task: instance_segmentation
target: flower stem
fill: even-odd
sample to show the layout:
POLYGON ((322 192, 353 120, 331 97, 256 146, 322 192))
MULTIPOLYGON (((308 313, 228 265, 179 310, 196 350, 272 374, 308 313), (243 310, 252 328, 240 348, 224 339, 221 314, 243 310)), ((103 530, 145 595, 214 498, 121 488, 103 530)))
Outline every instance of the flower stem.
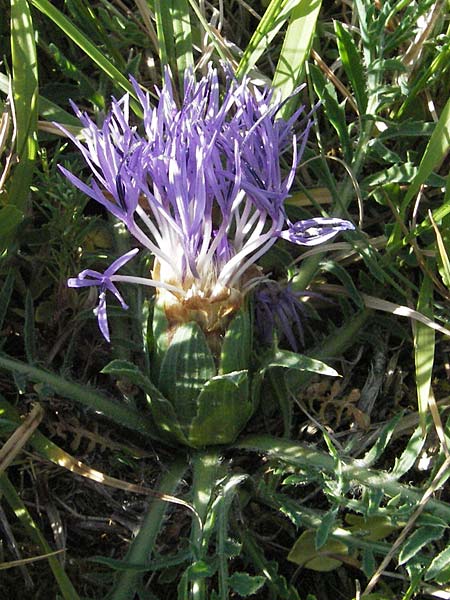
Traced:
MULTIPOLYGON (((157 536, 161 529, 163 520, 169 503, 155 498, 150 504, 149 509, 143 521, 138 534, 130 546, 126 559, 130 564, 150 564, 151 556, 153 552, 157 536)), ((162 478, 158 491, 163 494, 173 495, 183 476, 188 466, 188 461, 184 458, 178 458, 167 470, 162 478)), ((140 574, 135 569, 123 572, 111 597, 111 600, 132 600, 135 596, 136 588, 140 574)))
MULTIPOLYGON (((216 449, 210 448, 204 451, 200 451, 195 454, 193 461, 192 503, 200 518, 201 523, 196 519, 192 519, 191 536, 191 543, 194 553, 194 560, 202 560, 206 556, 208 548, 207 540, 209 536, 204 535, 208 533, 205 528, 208 512, 217 480, 221 459, 216 449)), ((191 583, 191 600, 207 600, 207 579, 204 577, 196 577, 191 583)))

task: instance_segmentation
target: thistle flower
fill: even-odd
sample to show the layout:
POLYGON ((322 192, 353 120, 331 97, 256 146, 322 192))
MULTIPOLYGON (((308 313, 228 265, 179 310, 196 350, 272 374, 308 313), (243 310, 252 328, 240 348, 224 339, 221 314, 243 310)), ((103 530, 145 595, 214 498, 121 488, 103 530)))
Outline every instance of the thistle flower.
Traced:
POLYGON ((102 205, 126 226, 131 236, 156 259, 150 278, 115 275, 116 271, 137 253, 135 249, 117 260, 102 274, 86 270, 68 284, 74 287, 97 285, 100 297, 97 312, 101 332, 109 341, 105 297, 106 291, 112 292, 124 308, 127 308, 113 282, 129 282, 157 287, 158 303, 164 307, 168 322, 175 323, 197 322, 206 333, 223 329, 229 318, 241 305, 244 296, 261 277, 255 263, 280 238, 301 245, 312 246, 328 240, 339 232, 354 229, 350 222, 339 219, 318 218, 292 223, 286 217, 284 206, 306 143, 311 123, 302 106, 288 122, 276 117, 280 104, 274 102, 273 91, 267 88, 260 90, 250 86, 247 78, 240 82, 228 74, 224 91, 221 95, 217 71, 210 67, 207 75, 197 82, 191 72, 186 73, 184 98, 180 107, 176 103, 168 70, 155 106, 134 80, 133 85, 143 111, 142 128, 131 123, 128 95, 112 102, 111 110, 100 127, 75 107, 75 111, 84 127, 84 142, 67 133, 80 150, 93 175, 89 185, 62 167, 62 171, 75 186, 102 205), (280 157, 286 150, 292 153, 291 165, 286 177, 281 176, 280 157), (293 127, 301 121, 303 128, 299 135, 293 134, 293 127))
POLYGON ((319 295, 312 292, 297 292, 293 290, 291 284, 282 285, 275 281, 267 280, 257 287, 255 294, 255 323, 259 338, 264 345, 270 346, 274 340, 274 336, 285 337, 289 345, 294 352, 298 352, 299 343, 304 345, 304 332, 302 320, 306 312, 304 304, 299 298, 319 295))

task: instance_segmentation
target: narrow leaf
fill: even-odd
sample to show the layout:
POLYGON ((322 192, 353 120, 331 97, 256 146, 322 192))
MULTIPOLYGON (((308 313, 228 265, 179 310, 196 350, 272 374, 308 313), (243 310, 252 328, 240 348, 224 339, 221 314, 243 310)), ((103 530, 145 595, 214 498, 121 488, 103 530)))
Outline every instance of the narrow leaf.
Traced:
POLYGON ((399 565, 401 565, 405 563, 417 554, 421 548, 430 543, 431 541, 439 539, 443 536, 445 529, 441 527, 421 527, 415 531, 407 540, 400 553, 398 561, 399 565))
POLYGON ((326 81, 319 68, 311 64, 309 67, 310 73, 314 88, 320 100, 322 101, 324 110, 331 124, 337 132, 345 159, 350 164, 352 160, 352 148, 348 131, 345 112, 343 105, 339 104, 335 89, 332 84, 326 81))
POLYGON ((368 101, 365 76, 360 54, 357 49, 352 37, 345 27, 338 21, 334 22, 337 39, 337 44, 343 67, 352 85, 360 115, 365 115, 367 107, 368 101))
POLYGON ((440 574, 447 573, 450 567, 450 546, 447 546, 444 550, 437 555, 432 561, 427 571, 425 576, 425 580, 427 581, 438 578, 440 574))
POLYGON ((378 460, 388 445, 392 437, 394 431, 398 423, 403 416, 403 413, 400 412, 384 426, 382 430, 378 436, 376 441, 372 448, 365 454, 363 461, 366 466, 370 466, 377 460, 378 460))
POLYGON ((255 65, 261 56, 270 46, 271 42, 276 34, 287 20, 291 11, 299 4, 299 0, 271 0, 271 1, 247 46, 242 57, 236 72, 237 78, 249 72, 255 65))
MULTIPOLYGON (((411 202, 434 169, 442 162, 447 154, 450 147, 450 98, 446 104, 442 112, 420 162, 419 168, 403 200, 401 207, 401 214, 405 215, 407 209, 411 202)), ((401 233, 400 226, 397 224, 388 242, 388 246, 398 241, 401 237, 401 233)))
POLYGON ((192 48, 192 36, 189 9, 189 5, 187 0, 172 0, 171 10, 175 47, 175 54, 177 69, 181 80, 186 69, 190 69, 194 67, 194 62, 192 48))
MULTIPOLYGON (((292 11, 289 20, 289 24, 283 39, 283 44, 273 78, 272 87, 280 92, 281 100, 288 98, 300 81, 304 64, 309 55, 322 2, 321 0, 300 0, 297 5, 292 11)), ((280 111, 280 116, 285 119, 290 115, 289 103, 284 105, 280 111)))
POLYGON ((0 369, 4 369, 28 378, 32 381, 45 383, 58 393, 98 413, 102 413, 108 418, 120 425, 152 437, 154 433, 153 429, 143 415, 125 405, 111 399, 86 386, 68 380, 57 375, 16 360, 0 356, 0 369))
MULTIPOLYGON (((413 321, 414 347, 415 364, 419 419, 423 434, 425 436, 425 423, 431 389, 432 373, 434 363, 435 351, 435 331, 421 322, 413 321)), ((432 319, 433 315, 432 311, 433 299, 433 284, 430 278, 426 275, 424 275, 417 306, 419 312, 432 319)))
POLYGON ((265 368, 280 367, 302 371, 308 371, 330 376, 339 377, 339 373, 321 361, 310 357, 309 356, 297 354, 293 352, 282 350, 278 350, 273 358, 272 357, 265 368))
POLYGON ((48 555, 48 562, 54 576, 58 584, 62 597, 66 600, 81 600, 57 557, 53 553, 43 534, 38 527, 19 495, 10 481, 6 474, 0 474, 0 490, 4 498, 16 515, 29 538, 40 548, 42 552, 48 555))
POLYGON ((37 60, 33 24, 27 0, 11 0, 11 32, 12 86, 16 126, 16 151, 19 158, 19 163, 13 173, 13 178, 8 193, 9 202, 21 210, 25 210, 28 203, 29 191, 33 173, 33 165, 37 151, 37 111, 38 83, 37 60))
MULTIPOLYGON (((93 61, 113 82, 121 87, 126 91, 134 98, 137 98, 132 86, 128 80, 119 69, 112 64, 105 56, 69 19, 47 0, 30 0, 33 5, 49 18, 84 52, 90 57, 93 61)), ((132 106, 136 109, 136 104, 132 106)))
POLYGON ((392 471, 392 474, 397 480, 404 475, 412 468, 420 453, 424 445, 426 438, 423 434, 422 428, 419 425, 413 433, 406 447, 398 459, 397 457, 392 471))

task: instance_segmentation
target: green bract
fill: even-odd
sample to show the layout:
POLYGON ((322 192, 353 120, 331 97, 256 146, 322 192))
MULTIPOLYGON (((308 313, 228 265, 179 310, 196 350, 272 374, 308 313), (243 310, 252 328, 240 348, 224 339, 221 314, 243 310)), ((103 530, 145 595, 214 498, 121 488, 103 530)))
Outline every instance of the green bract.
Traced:
POLYGON ((195 320, 170 327, 164 314, 156 306, 153 321, 154 345, 152 378, 158 389, 146 394, 152 415, 160 430, 172 439, 189 446, 196 447, 233 442, 255 410, 258 400, 251 372, 252 338, 251 321, 248 309, 242 308, 232 320, 222 339, 218 334, 205 334, 195 320))
POLYGON ((261 383, 267 371, 272 368, 281 368, 285 371, 309 371, 325 375, 338 376, 337 372, 320 361, 309 357, 273 347, 262 354, 254 351, 251 313, 249 307, 244 306, 235 314, 224 334, 204 332, 196 321, 174 324, 169 324, 163 309, 156 303, 153 318, 151 373, 147 375, 141 372, 136 365, 120 360, 113 361, 102 371, 126 378, 145 392, 153 423, 166 441, 196 448, 233 442, 252 416, 259 403, 261 383))

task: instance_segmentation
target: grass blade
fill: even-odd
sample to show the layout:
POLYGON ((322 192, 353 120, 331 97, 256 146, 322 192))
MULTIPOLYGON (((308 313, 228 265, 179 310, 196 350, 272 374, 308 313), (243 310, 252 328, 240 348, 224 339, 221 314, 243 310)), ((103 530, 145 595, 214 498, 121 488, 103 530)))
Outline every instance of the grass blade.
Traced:
MULTIPOLYGON (((431 174, 434 168, 442 162, 447 154, 450 147, 450 98, 446 104, 431 136, 421 160, 418 170, 411 183, 401 205, 401 215, 405 215, 407 208, 422 186, 431 174)), ((388 247, 398 242, 401 236, 400 224, 396 224, 393 232, 388 242, 388 247)))
MULTIPOLYGON (((155 499, 150 505, 149 511, 145 517, 138 534, 132 543, 126 556, 126 560, 133 564, 148 564, 150 568, 150 559, 157 536, 161 529, 165 514, 169 503, 155 499)), ((179 459, 170 466, 166 471, 162 479, 158 490, 161 494, 168 495, 172 495, 180 484, 185 471, 188 465, 184 460, 179 459)), ((140 574, 133 570, 122 572, 120 578, 111 597, 111 600, 130 600, 134 598, 140 574)))
POLYGON ((9 202, 22 211, 26 209, 33 172, 33 165, 37 151, 37 113, 38 83, 37 60, 33 25, 27 0, 11 0, 11 47, 12 69, 12 90, 15 116, 16 138, 16 151, 19 157, 19 163, 15 169, 8 193, 9 202))
POLYGON ((93 61, 114 83, 118 85, 136 99, 136 95, 132 86, 128 80, 119 69, 118 70, 93 43, 61 12, 47 0, 31 0, 32 4, 55 23, 78 47, 90 57, 93 61))
POLYGON ((292 10, 299 4, 299 0, 271 0, 271 1, 248 45, 244 52, 236 72, 237 77, 242 76, 250 71, 255 65, 258 60, 270 45, 272 40, 288 18, 292 10))
POLYGON ((182 76, 186 69, 194 67, 194 62, 192 48, 192 36, 189 10, 189 6, 187 0, 172 0, 171 11, 173 29, 175 44, 175 55, 178 73, 182 76))
POLYGON ((49 565, 59 586, 62 595, 65 600, 80 600, 80 599, 57 557, 55 557, 50 546, 32 518, 28 510, 17 493, 6 474, 0 474, 0 490, 13 511, 14 511, 21 524, 25 530, 29 538, 41 548, 42 552, 49 555, 48 558, 49 565))
POLYGON ((169 2, 162 0, 155 0, 155 14, 159 51, 159 56, 162 68, 166 66, 173 66, 174 48, 174 34, 170 15, 169 2))
POLYGON ((156 21, 161 63, 162 67, 166 66, 170 66, 173 74, 178 73, 180 78, 180 85, 182 88, 183 82, 183 74, 187 68, 193 68, 194 64, 192 49, 192 40, 188 0, 155 0, 155 15, 156 21))
MULTIPOLYGON (((318 15, 322 4, 321 0, 300 0, 297 6, 292 10, 288 27, 285 36, 273 79, 273 87, 280 92, 282 100, 288 98, 300 81, 304 64, 308 57, 315 31, 318 15)), ((283 118, 287 118, 290 112, 289 103, 282 107, 279 114, 283 118)))
MULTIPOLYGON (((419 421, 424 436, 426 432, 426 416, 428 409, 435 352, 435 331, 423 323, 416 321, 412 321, 413 324, 416 383, 418 403, 419 421)), ((433 297, 433 285, 431 279, 425 275, 421 288, 418 301, 417 308, 419 312, 432 319, 433 315, 432 311, 433 297)))

